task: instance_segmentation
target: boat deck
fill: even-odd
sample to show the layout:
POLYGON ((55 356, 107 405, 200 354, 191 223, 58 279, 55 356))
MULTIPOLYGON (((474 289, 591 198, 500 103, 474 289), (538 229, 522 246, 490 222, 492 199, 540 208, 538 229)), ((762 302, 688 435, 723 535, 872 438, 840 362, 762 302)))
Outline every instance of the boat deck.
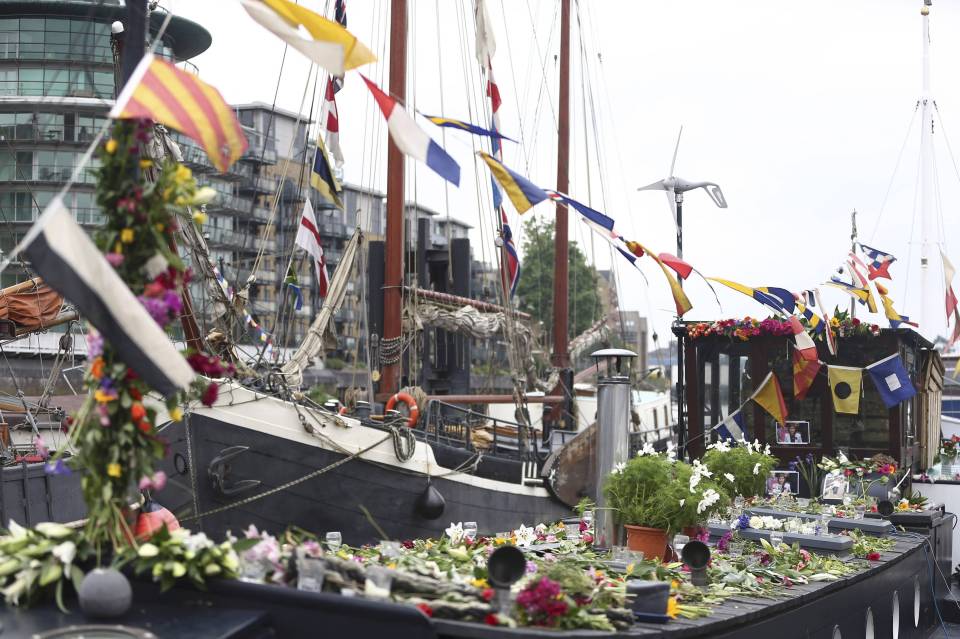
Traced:
MULTIPOLYGON (((818 582, 785 589, 783 598, 772 600, 733 598, 716 607, 710 617, 672 620, 665 624, 638 623, 623 632, 563 631, 500 627, 427 618, 411 607, 323 593, 308 593, 282 587, 234 582, 212 583, 206 593, 182 586, 159 595, 155 585, 136 581, 134 606, 123 619, 110 621, 149 630, 158 638, 191 636, 200 639, 280 636, 292 639, 314 637, 317 628, 323 628, 334 636, 380 636, 384 631, 395 637, 471 637, 479 639, 508 639, 514 637, 549 637, 571 639, 602 637, 807 637, 816 638, 853 637, 874 636, 867 632, 868 623, 873 625, 877 637, 895 636, 891 627, 897 622, 900 637, 928 638, 937 623, 933 585, 941 579, 926 547, 926 538, 899 536, 895 547, 862 572, 834 582, 818 582)), ((53 628, 85 623, 73 602, 74 612, 64 615, 48 604, 29 610, 4 608, 0 614, 5 636, 28 636, 53 628)))

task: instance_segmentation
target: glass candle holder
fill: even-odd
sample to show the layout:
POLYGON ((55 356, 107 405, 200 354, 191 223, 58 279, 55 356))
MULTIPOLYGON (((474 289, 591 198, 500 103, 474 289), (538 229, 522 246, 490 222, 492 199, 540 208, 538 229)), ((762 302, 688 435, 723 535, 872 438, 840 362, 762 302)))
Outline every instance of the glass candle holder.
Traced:
POLYGON ((477 538, 478 528, 476 522, 473 521, 463 522, 463 534, 464 538, 472 542, 477 538))
POLYGON ((388 599, 390 598, 393 575, 389 569, 381 566, 371 566, 366 569, 366 575, 364 587, 364 596, 377 599, 388 599))
POLYGON ((337 552, 340 548, 342 544, 342 537, 341 532, 333 531, 326 533, 325 539, 328 549, 332 552, 337 552))
POLYGON ((312 592, 321 592, 325 577, 325 564, 323 560, 318 558, 309 556, 300 549, 298 549, 296 562, 298 574, 297 583, 297 589, 312 592))
POLYGON ((775 548, 779 548, 779 546, 783 543, 784 535, 782 531, 776 530, 772 530, 770 533, 769 540, 770 544, 775 548))

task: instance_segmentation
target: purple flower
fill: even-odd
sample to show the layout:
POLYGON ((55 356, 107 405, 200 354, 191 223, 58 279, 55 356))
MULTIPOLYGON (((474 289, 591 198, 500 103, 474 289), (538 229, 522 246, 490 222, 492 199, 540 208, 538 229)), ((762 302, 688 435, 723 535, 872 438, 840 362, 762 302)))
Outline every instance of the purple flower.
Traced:
POLYGON ((68 475, 72 473, 68 465, 62 459, 58 459, 54 462, 48 462, 45 466, 45 472, 49 475, 68 475))
POLYGON ((538 568, 535 562, 531 561, 527 561, 525 567, 525 573, 530 574, 537 572, 538 568))
POLYGON ((125 258, 124 254, 111 252, 105 255, 105 259, 115 268, 119 267, 123 262, 124 262, 125 258))
POLYGON ((102 336, 96 331, 91 329, 86 336, 88 360, 102 355, 104 342, 102 336))
POLYGON ((138 298, 154 321, 161 326, 165 326, 169 320, 169 309, 167 304, 162 299, 140 296, 138 298))
POLYGON ((37 453, 41 458, 45 459, 49 458, 50 453, 48 448, 45 442, 41 436, 37 436, 34 441, 34 445, 37 453))
POLYGON ((140 479, 138 486, 140 490, 155 490, 159 491, 163 489, 167 480, 167 474, 161 470, 155 472, 152 477, 145 476, 140 479))
POLYGON ((729 544, 733 534, 732 531, 727 531, 718 541, 716 546, 718 550, 724 552, 728 550, 729 544))
POLYGON ((806 457, 806 460, 808 464, 812 464, 814 460, 814 457, 812 453, 808 453, 806 457))
POLYGON ((735 529, 740 530, 746 529, 750 527, 749 524, 750 517, 746 514, 741 514, 738 519, 735 525, 735 529))
POLYGON ((180 296, 173 290, 168 290, 163 297, 163 301, 167 308, 169 313, 174 316, 180 316, 182 309, 182 301, 180 296))
POLYGON ((797 471, 797 461, 790 461, 788 464, 788 469, 791 471, 797 471))
POLYGON ((102 427, 109 427, 110 423, 109 410, 105 404, 100 404, 96 407, 99 414, 99 421, 102 427))

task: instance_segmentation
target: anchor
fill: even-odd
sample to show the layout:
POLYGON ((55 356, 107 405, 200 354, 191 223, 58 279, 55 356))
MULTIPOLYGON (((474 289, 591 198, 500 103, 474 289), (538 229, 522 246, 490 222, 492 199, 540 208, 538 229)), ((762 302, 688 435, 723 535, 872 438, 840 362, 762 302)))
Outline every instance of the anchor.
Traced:
POLYGON ((256 487, 262 484, 260 480, 245 479, 234 482, 229 479, 230 471, 229 460, 249 450, 249 446, 237 445, 223 449, 208 465, 208 475, 212 482, 214 490, 225 496, 232 496, 256 487))

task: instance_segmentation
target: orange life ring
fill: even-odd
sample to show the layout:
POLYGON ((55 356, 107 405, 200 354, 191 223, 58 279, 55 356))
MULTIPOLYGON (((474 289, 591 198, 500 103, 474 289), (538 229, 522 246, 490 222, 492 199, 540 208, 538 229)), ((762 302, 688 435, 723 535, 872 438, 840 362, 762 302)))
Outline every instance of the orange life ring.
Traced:
POLYGON ((419 418, 419 410, 413 397, 409 393, 398 392, 388 400, 385 407, 385 411, 392 410, 398 402, 403 402, 408 408, 409 412, 409 416, 407 420, 407 424, 409 428, 415 428, 419 418))

